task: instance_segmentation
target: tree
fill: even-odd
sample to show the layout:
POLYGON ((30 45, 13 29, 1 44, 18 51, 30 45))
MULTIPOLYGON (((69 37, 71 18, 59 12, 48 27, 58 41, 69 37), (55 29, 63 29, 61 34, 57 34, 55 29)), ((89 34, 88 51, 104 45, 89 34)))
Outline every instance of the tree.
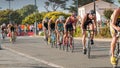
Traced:
POLYGON ((77 5, 78 7, 77 2, 79 1, 75 0, 71 0, 73 1, 73 5, 69 6, 69 8, 65 8, 70 11, 68 12, 76 12, 77 14, 77 5))
POLYGON ((120 3, 120 0, 117 1, 120 3))
POLYGON ((21 18, 20 14, 16 11, 10 10, 6 9, 8 10, 1 10, 0 13, 0 24, 4 23, 8 24, 9 22, 9 13, 10 15, 11 21, 17 23, 17 24, 21 23, 21 18))
POLYGON ((114 11, 110 9, 106 9, 105 11, 104 9, 104 15, 106 19, 110 20, 110 18, 113 12, 114 11))
MULTIPOLYGON (((24 18, 26 19, 22 20, 22 24, 34 24, 35 20, 35 14, 33 14, 35 13, 31 14, 24 18)), ((43 13, 36 13, 36 21, 38 22, 42 21, 43 17, 43 13)))
POLYGON ((66 7, 66 2, 69 0, 47 0, 45 3, 45 4, 44 8, 48 11, 46 12, 55 11, 59 8, 65 9, 66 7), (50 10, 51 9, 53 10, 50 10))
POLYGON ((69 15, 70 17, 70 14, 66 14, 62 12, 54 11, 55 12, 50 12, 45 15, 44 18, 48 17, 50 19, 52 17, 54 17, 56 19, 60 16, 64 16, 66 19, 69 15))
POLYGON ((37 6, 30 4, 28 5, 27 5, 22 8, 16 11, 18 11, 19 12, 23 19, 27 16, 35 12, 37 8, 37 6))

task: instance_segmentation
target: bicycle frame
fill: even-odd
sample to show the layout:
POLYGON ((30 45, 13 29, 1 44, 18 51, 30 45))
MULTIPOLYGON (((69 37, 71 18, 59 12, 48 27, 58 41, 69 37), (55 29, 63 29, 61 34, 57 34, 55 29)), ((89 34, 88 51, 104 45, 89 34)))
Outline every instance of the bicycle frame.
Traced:
MULTIPOLYGON (((65 40, 66 42, 65 41, 66 45, 66 51, 68 51, 68 48, 69 46, 72 53, 74 49, 74 42, 73 37, 70 33, 70 31, 68 31, 68 35, 65 40), (70 42, 72 38, 72 46, 70 46, 71 43, 70 42)), ((65 46, 65 45, 64 44, 64 46, 65 46)))
POLYGON ((90 41, 91 43, 91 31, 94 31, 92 30, 85 30, 88 32, 87 35, 87 44, 86 49, 87 47, 87 53, 89 59, 90 57, 91 46, 90 41))
MULTIPOLYGON (((51 30, 51 40, 52 46, 51 47, 55 46, 56 44, 55 45, 56 41, 56 38, 55 31, 51 30)), ((56 47, 57 49, 57 46, 56 47)))
POLYGON ((119 31, 117 35, 118 39, 115 49, 116 48, 114 52, 115 54, 116 59, 117 58, 116 63, 117 64, 112 66, 115 68, 117 68, 118 62, 120 58, 120 54, 119 50, 120 44, 119 46, 120 40, 119 41, 120 36, 120 32, 119 31))
POLYGON ((12 30, 11 35, 11 42, 14 43, 15 41, 15 34, 12 30))

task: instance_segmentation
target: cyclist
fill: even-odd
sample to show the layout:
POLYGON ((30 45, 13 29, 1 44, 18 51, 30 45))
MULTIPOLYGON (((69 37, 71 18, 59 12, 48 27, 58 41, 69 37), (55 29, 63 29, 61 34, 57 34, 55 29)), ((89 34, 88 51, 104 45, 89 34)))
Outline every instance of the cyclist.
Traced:
MULTIPOLYGON (((68 35, 68 31, 70 31, 70 33, 73 37, 73 32, 76 28, 76 24, 77 20, 76 13, 74 12, 70 15, 72 16, 69 16, 66 20, 64 27, 64 31, 65 29, 64 33, 63 42, 63 46, 65 44, 65 40, 68 35)), ((72 38, 70 41, 70 46, 72 46, 72 38)))
MULTIPOLYGON (((91 27, 89 29, 93 30, 96 29, 96 20, 95 11, 94 10, 90 10, 90 12, 86 14, 83 18, 81 23, 82 33, 83 37, 82 38, 83 49, 83 53, 86 54, 87 49, 86 51, 86 43, 85 45, 86 41, 85 39, 86 37, 86 33, 87 27, 91 27)), ((94 35, 94 33, 93 31, 91 38, 91 42, 92 46, 94 43, 93 39, 94 35)))
POLYGON ((15 36, 15 25, 13 23, 9 23, 11 24, 8 24, 8 27, 10 35, 10 41, 12 41, 12 32, 13 32, 15 36))
POLYGON ((6 34, 5 35, 6 31, 6 24, 4 22, 1 26, 2 34, 2 39, 4 39, 6 34))
POLYGON ((60 45, 61 44, 59 39, 61 30, 63 33, 64 29, 64 24, 65 20, 64 16, 58 16, 60 17, 56 20, 55 24, 55 28, 57 35, 57 44, 60 45))
POLYGON ((44 39, 45 38, 46 41, 47 39, 47 35, 46 31, 48 30, 48 26, 49 18, 47 17, 45 18, 44 18, 42 22, 44 34, 45 35, 44 39))
POLYGON ((118 37, 116 36, 119 31, 120 33, 120 8, 119 8, 115 10, 114 10, 113 14, 111 15, 111 19, 110 23, 111 21, 110 25, 110 29, 112 37, 111 46, 111 52, 112 56, 111 54, 111 58, 110 61, 111 59, 111 64, 115 65, 116 63, 116 57, 114 56, 114 52, 117 40, 118 40, 118 37))
POLYGON ((57 18, 55 17, 57 16, 52 16, 48 23, 48 28, 49 34, 49 38, 48 42, 50 42, 50 39, 51 31, 55 31, 55 22, 57 18))

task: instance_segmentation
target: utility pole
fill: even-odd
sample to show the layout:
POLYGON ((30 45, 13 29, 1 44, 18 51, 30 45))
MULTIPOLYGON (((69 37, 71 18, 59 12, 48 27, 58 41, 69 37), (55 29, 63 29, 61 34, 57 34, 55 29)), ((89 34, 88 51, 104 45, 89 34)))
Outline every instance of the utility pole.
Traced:
MULTIPOLYGON (((9 11, 10 11, 11 7, 11 1, 15 1, 13 0, 5 0, 9 2, 9 11)), ((10 12, 9 13, 9 24, 11 21, 11 17, 10 12)))
POLYGON ((35 26, 35 35, 37 35, 37 24, 36 15, 37 11, 36 7, 37 5, 36 4, 36 0, 34 0, 35 2, 35 8, 34 6, 35 10, 35 24, 34 22, 35 26))

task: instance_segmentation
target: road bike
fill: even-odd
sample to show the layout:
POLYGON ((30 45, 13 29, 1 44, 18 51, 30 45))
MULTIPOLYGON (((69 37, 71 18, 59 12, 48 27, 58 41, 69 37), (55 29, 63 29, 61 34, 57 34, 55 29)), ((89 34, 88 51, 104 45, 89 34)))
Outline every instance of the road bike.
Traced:
POLYGON ((116 66, 118 66, 118 62, 120 58, 120 39, 119 41, 120 36, 120 32, 119 31, 117 35, 118 39, 118 40, 115 48, 114 55, 116 58, 116 65, 113 65, 113 68, 120 68, 116 66))
POLYGON ((87 54, 88 58, 90 58, 91 48, 91 31, 94 31, 92 30, 88 30, 90 29, 86 30, 87 32, 87 40, 86 44, 87 54))
POLYGON ((57 46, 56 42, 57 44, 56 39, 56 34, 54 30, 51 30, 51 34, 50 39, 52 49, 54 47, 58 48, 57 47, 57 46))
POLYGON ((70 32, 71 31, 68 31, 68 35, 65 39, 64 42, 65 44, 63 46, 63 50, 67 49, 65 50, 68 51, 70 47, 70 51, 73 52, 74 50, 74 39, 70 32), (69 41, 73 40, 72 41, 72 42, 69 41), (71 44, 72 44, 72 45, 71 46, 71 44))

